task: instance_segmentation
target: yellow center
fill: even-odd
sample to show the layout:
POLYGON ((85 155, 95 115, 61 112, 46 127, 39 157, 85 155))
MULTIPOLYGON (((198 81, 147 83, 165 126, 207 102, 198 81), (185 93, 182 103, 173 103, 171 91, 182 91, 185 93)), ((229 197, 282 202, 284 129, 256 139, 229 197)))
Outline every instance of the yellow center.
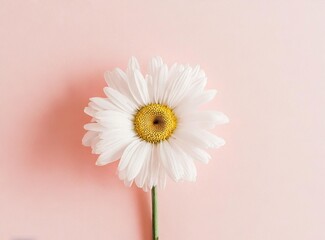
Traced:
POLYGON ((157 104, 153 103, 142 107, 143 108, 139 109, 134 118, 134 128, 139 137, 148 142, 153 143, 157 143, 161 141, 166 140, 170 137, 176 128, 177 124, 177 119, 172 109, 165 105, 157 104))

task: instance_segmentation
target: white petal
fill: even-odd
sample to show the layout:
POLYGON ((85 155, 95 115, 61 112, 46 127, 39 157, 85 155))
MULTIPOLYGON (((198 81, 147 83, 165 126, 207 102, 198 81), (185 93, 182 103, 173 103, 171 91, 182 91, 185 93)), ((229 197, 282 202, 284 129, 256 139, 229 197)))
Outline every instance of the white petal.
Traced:
POLYGON ((196 147, 205 148, 207 147, 205 143, 201 140, 201 138, 196 136, 196 135, 189 131, 189 129, 181 129, 177 128, 174 133, 173 136, 175 139, 183 141, 188 143, 189 144, 196 146, 196 147))
POLYGON ((222 138, 218 137, 211 133, 205 130, 196 130, 188 128, 184 128, 180 129, 176 129, 176 130, 173 136, 174 138, 179 139, 183 141, 193 145, 199 148, 203 148, 212 147, 217 148, 225 144, 225 142, 222 138))
POLYGON ((106 151, 105 151, 101 154, 100 155, 97 160, 96 165, 101 166, 115 161, 121 158, 122 155, 128 145, 133 139, 131 139, 125 138, 127 139, 122 139, 108 146, 106 151))
POLYGON ((193 89, 194 88, 198 89, 199 91, 203 91, 207 83, 207 79, 205 73, 201 68, 200 70, 200 66, 197 65, 193 70, 191 76, 191 80, 192 84, 191 88, 193 89))
POLYGON ((166 180, 167 180, 166 176, 166 172, 162 166, 160 166, 159 169, 158 176, 158 180, 157 185, 159 189, 164 189, 166 186, 166 180))
POLYGON ((184 71, 180 71, 178 75, 173 79, 169 79, 168 81, 168 85, 166 89, 164 100, 168 105, 169 106, 173 108, 177 106, 177 105, 186 95, 190 86, 191 86, 191 81, 190 77, 191 71, 192 71, 190 67, 187 67, 184 71))
POLYGON ((195 108, 212 100, 215 96, 217 92, 216 90, 208 90, 203 92, 198 90, 195 90, 195 92, 190 93, 180 101, 180 103, 176 106, 175 111, 188 112, 192 112, 193 108, 195 108))
POLYGON ((198 100, 197 99, 204 91, 204 89, 207 83, 207 79, 205 76, 204 78, 200 78, 193 80, 195 79, 191 78, 190 83, 190 85, 182 100, 178 103, 180 104, 184 101, 188 102, 192 102, 197 106, 200 104, 198 100))
POLYGON ((105 130, 105 128, 101 125, 97 123, 89 123, 84 125, 84 129, 91 131, 100 132, 105 130))
POLYGON ((208 163, 211 158, 211 156, 205 151, 195 145, 189 143, 184 140, 179 139, 175 139, 179 145, 184 151, 185 152, 193 158, 191 159, 197 160, 204 163, 208 163))
POLYGON ((100 154, 108 149, 113 145, 118 144, 121 142, 125 141, 129 141, 129 139, 133 139, 135 138, 135 134, 130 130, 120 129, 116 129, 112 130, 109 130, 99 134, 100 141, 96 144, 94 151, 95 153, 100 154))
POLYGON ((84 112, 88 115, 92 117, 94 117, 94 115, 95 115, 97 111, 91 107, 85 107, 84 110, 84 112))
POLYGON ((196 128, 208 129, 212 129, 213 128, 218 124, 223 124, 228 122, 229 121, 228 117, 224 114, 220 112, 214 111, 199 111, 201 112, 196 111, 192 111, 184 114, 177 114, 178 117, 179 115, 179 125, 196 128))
POLYGON ((168 68, 166 64, 163 64, 159 71, 157 76, 156 81, 153 81, 153 101, 156 103, 164 103, 164 96, 166 91, 167 81, 168 72, 168 68))
POLYGON ((158 184, 158 179, 159 169, 163 168, 161 161, 159 146, 158 144, 154 144, 152 148, 152 156, 150 160, 149 167, 148 181, 148 186, 150 189, 154 186, 158 184))
POLYGON ((126 179, 124 179, 124 182, 125 186, 130 187, 132 186, 133 182, 134 181, 130 181, 126 179))
POLYGON ((134 128, 133 122, 127 119, 120 119, 119 122, 113 120, 113 119, 108 118, 106 119, 100 120, 100 124, 105 127, 105 132, 102 133, 104 134, 109 130, 113 130, 117 129, 122 130, 124 129, 128 131, 132 131, 134 133, 136 132, 132 129, 134 128))
POLYGON ((146 159, 144 159, 144 162, 139 174, 137 176, 135 179, 135 181, 136 185, 140 188, 143 188, 145 185, 147 181, 149 172, 149 164, 151 155, 150 153, 146 159))
POLYGON ((105 131, 103 131, 103 135, 106 131, 110 130, 114 130, 118 129, 121 130, 125 130, 134 132, 133 116, 123 112, 115 111, 102 111, 95 114, 96 118, 96 120, 103 128, 104 126, 105 131))
POLYGON ((100 109, 112 109, 112 105, 107 99, 99 97, 92 97, 94 98, 90 98, 90 101, 94 103, 100 107, 102 108, 100 109))
POLYGON ((205 91, 196 98, 195 101, 198 105, 201 105, 206 103, 212 100, 216 96, 217 92, 217 90, 213 89, 209 90, 207 90, 205 91))
POLYGON ((168 75, 168 81, 173 80, 175 80, 179 75, 180 74, 184 71, 185 68, 184 65, 179 64, 175 63, 174 63, 170 69, 168 75))
POLYGON ((131 70, 133 71, 128 71, 128 83, 130 91, 135 101, 140 105, 145 105, 149 103, 149 96, 147 82, 139 70, 131 70))
POLYGON ((128 68, 128 70, 134 70, 132 71, 136 70, 140 70, 140 66, 137 60, 134 56, 132 56, 129 61, 128 68))
POLYGON ((134 132, 133 129, 121 127, 121 126, 118 128, 107 129, 103 132, 100 132, 99 135, 100 139, 108 139, 114 137, 119 138, 117 137, 123 136, 127 136, 131 138, 132 137, 136 136, 135 130, 134 132))
POLYGON ((97 136, 93 138, 90 142, 90 146, 92 150, 92 153, 95 154, 95 148, 96 144, 100 141, 99 135, 97 135, 97 136))
POLYGON ((103 110, 103 108, 99 106, 95 103, 93 102, 89 102, 88 104, 88 108, 89 107, 97 111, 103 110))
POLYGON ((200 71, 199 75, 198 77, 194 79, 192 77, 192 88, 196 88, 201 92, 203 92, 205 87, 206 87, 207 83, 207 77, 205 77, 205 75, 203 71, 200 71), (201 73, 203 74, 200 74, 201 73))
POLYGON ((134 179, 139 173, 144 164, 151 154, 151 144, 144 141, 141 141, 139 145, 137 147, 127 168, 127 179, 130 181, 134 179))
POLYGON ((224 124, 229 122, 229 119, 224 113, 216 111, 212 111, 210 112, 213 116, 212 117, 216 124, 224 124))
POLYGON ((162 103, 163 98, 166 86, 165 87, 168 73, 168 68, 166 64, 164 64, 162 58, 158 56, 151 59, 149 63, 149 74, 151 78, 152 82, 149 89, 148 89, 150 97, 151 102, 158 103, 162 103))
POLYGON ((193 69, 188 66, 178 65, 176 64, 171 68, 170 73, 168 78, 170 83, 173 82, 177 82, 178 86, 169 86, 167 90, 173 92, 169 95, 175 99, 171 100, 170 98, 168 104, 171 104, 176 107, 177 105, 182 104, 183 101, 187 102, 191 101, 193 97, 200 95, 207 83, 207 78, 205 77, 205 73, 201 70, 199 66, 197 66, 193 69), (187 71, 188 71, 186 76, 187 77, 183 79, 179 79, 182 74, 187 71))
POLYGON ((196 160, 200 161, 206 164, 208 163, 211 158, 210 154, 209 154, 205 151, 199 148, 194 148, 196 147, 192 148, 189 152, 189 153, 195 161, 196 160))
POLYGON ((175 156, 175 153, 172 147, 169 143, 168 141, 163 141, 157 145, 160 153, 161 161, 167 173, 174 181, 178 181, 182 178, 184 174, 184 170, 181 165, 178 158, 179 156, 175 156))
POLYGON ((194 181, 196 180, 197 172, 196 167, 190 155, 182 149, 178 143, 175 139, 170 138, 168 141, 170 142, 170 146, 171 145, 176 156, 178 156, 177 162, 178 160, 183 169, 183 175, 182 179, 190 181, 194 181))
POLYGON ((91 143, 94 138, 98 136, 98 132, 91 131, 87 131, 82 140, 82 144, 85 146, 91 146, 91 143))
MULTIPOLYGON (((158 56, 153 58, 149 61, 149 71, 148 71, 151 76, 157 76, 159 73, 160 69, 163 64, 163 61, 161 57, 158 56)), ((156 81, 155 77, 154 78, 156 81)))
POLYGON ((202 133, 200 133, 201 138, 205 140, 205 141, 208 146, 209 147, 214 148, 218 148, 224 145, 225 144, 225 140, 207 131, 202 131, 202 133))
POLYGON ((127 82, 127 75, 121 69, 117 68, 114 71, 110 72, 109 71, 105 73, 104 78, 105 76, 105 81, 107 82, 108 86, 118 91, 122 94, 128 97, 130 97, 130 93, 127 82))
POLYGON ((123 180, 124 183, 126 185, 124 186, 131 187, 133 183, 133 181, 128 181, 126 177, 126 171, 124 170, 125 171, 120 171, 118 177, 119 175, 120 180, 123 180))
POLYGON ((145 80, 146 78, 148 89, 148 93, 151 104, 152 103, 156 102, 154 100, 154 90, 153 92, 154 88, 153 79, 151 75, 146 75, 145 80))
POLYGON ((129 120, 129 121, 133 120, 133 115, 129 114, 126 112, 110 110, 106 110, 104 111, 100 111, 95 114, 96 119, 104 119, 102 120, 108 119, 114 121, 125 120, 129 120))
POLYGON ((123 154, 119 163, 118 169, 119 171, 123 171, 128 166, 134 155, 137 150, 138 146, 140 145, 141 141, 140 139, 135 139, 125 150, 123 154))
POLYGON ((134 103, 128 98, 119 92, 114 89, 107 87, 105 87, 104 90, 105 94, 107 95, 109 100, 116 106, 120 109, 130 114, 134 114, 137 109, 137 105, 134 103))

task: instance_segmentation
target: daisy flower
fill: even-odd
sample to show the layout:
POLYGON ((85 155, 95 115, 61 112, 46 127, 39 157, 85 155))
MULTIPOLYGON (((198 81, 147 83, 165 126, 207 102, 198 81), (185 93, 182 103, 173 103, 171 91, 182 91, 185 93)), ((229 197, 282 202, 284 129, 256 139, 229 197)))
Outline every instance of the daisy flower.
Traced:
POLYGON ((195 161, 207 163, 211 157, 207 152, 207 148, 218 148, 226 143, 223 139, 214 135, 209 131, 217 125, 228 122, 228 118, 222 112, 212 111, 200 111, 198 107, 214 98, 216 94, 216 90, 205 90, 207 79, 203 70, 198 66, 192 67, 175 63, 172 67, 168 67, 159 56, 150 61, 147 75, 142 74, 137 59, 132 57, 125 72, 117 68, 113 71, 105 73, 105 79, 108 86, 104 88, 106 98, 97 97, 91 98, 89 103, 84 112, 92 117, 92 122, 83 126, 87 131, 82 141, 84 145, 92 147, 92 152, 99 155, 96 164, 100 166, 119 160, 118 171, 120 179, 124 181, 129 187, 133 182, 139 187, 146 191, 156 186, 163 189, 166 184, 167 175, 175 181, 186 180, 195 182, 197 174, 195 161))

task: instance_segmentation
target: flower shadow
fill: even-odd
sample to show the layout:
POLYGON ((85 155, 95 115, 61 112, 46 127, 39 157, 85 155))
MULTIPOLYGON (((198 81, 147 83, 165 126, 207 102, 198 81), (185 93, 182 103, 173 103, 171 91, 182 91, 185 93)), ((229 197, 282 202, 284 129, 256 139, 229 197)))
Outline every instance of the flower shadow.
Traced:
MULTIPOLYGON (((117 162, 105 167, 94 166, 97 156, 92 154, 90 149, 82 146, 81 140, 85 132, 83 125, 91 120, 83 111, 84 107, 88 104, 89 97, 96 96, 104 96, 102 89, 105 84, 102 71, 95 71, 87 74, 66 77, 65 85, 60 89, 56 89, 53 91, 61 91, 60 95, 52 98, 51 102, 47 102, 44 111, 38 114, 33 124, 38 124, 37 132, 31 141, 32 146, 31 149, 35 157, 32 163, 28 163, 29 170, 38 175, 46 181, 54 181, 43 174, 49 171, 55 174, 63 171, 80 184, 86 183, 105 188, 111 194, 119 193, 124 186, 116 174, 117 162)), ((137 208, 139 227, 141 234, 141 239, 151 239, 150 224, 150 203, 148 200, 148 194, 134 186, 130 188, 128 195, 136 201, 137 208)))

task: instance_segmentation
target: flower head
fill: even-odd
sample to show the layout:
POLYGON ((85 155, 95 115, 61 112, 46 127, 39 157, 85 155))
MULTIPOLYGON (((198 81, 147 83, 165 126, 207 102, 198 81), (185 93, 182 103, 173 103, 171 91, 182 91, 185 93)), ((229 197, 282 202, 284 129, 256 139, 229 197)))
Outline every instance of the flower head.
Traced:
POLYGON ((91 98, 89 104, 84 111, 93 118, 91 123, 85 124, 85 129, 88 130, 83 139, 83 144, 91 147, 94 153, 99 155, 96 164, 100 166, 113 162, 120 159, 118 168, 119 176, 129 187, 134 181, 138 187, 148 190, 154 186, 165 187, 167 175, 176 181, 182 180, 195 181, 197 173, 194 161, 209 162, 210 156, 205 149, 212 147, 219 147, 225 144, 224 140, 208 131, 217 125, 228 122, 228 118, 221 112, 211 111, 200 111, 199 106, 213 99, 216 94, 216 90, 205 90, 207 79, 204 72, 197 66, 193 68, 185 65, 175 64, 169 69, 159 56, 150 60, 148 73, 144 76, 141 72, 138 61, 132 56, 125 72, 117 68, 113 71, 105 73, 105 79, 108 85, 104 90, 107 97, 103 98, 97 97, 91 98))

